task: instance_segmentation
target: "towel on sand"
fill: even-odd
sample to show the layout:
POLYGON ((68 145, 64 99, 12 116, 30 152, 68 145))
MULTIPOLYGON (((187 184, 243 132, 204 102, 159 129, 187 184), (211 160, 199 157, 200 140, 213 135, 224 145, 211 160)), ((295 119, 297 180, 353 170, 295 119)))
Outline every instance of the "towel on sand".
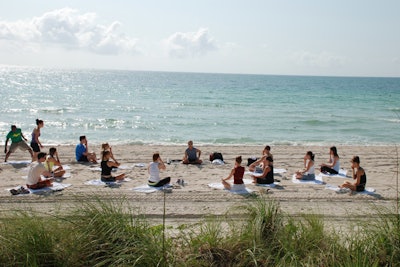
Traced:
MULTIPOLYGON (((60 178, 58 179, 62 178, 61 179, 65 178, 69 178, 71 177, 71 173, 65 173, 63 176, 59 177, 55 177, 55 179, 60 178)), ((21 176, 21 178, 26 180, 27 178, 26 174, 25 176, 21 176)), ((42 179, 46 179, 46 177, 42 176, 41 177, 42 179)))
MULTIPOLYGON (((326 189, 335 191, 337 193, 349 193, 352 191, 348 188, 340 188, 336 185, 327 184, 325 188, 326 189)), ((357 192, 359 191, 353 191, 353 193, 361 194, 374 195, 376 191, 374 188, 369 187, 367 188, 363 191, 357 192)))
MULTIPOLYGON (((113 171, 124 170, 129 170, 133 169, 133 166, 125 165, 121 165, 117 168, 113 168, 112 171, 115 172, 113 171)), ((96 167, 90 166, 89 169, 93 171, 101 171, 101 167, 96 167)))
POLYGON ((148 184, 144 184, 130 189, 137 192, 146 193, 151 193, 159 191, 162 191, 167 188, 172 190, 173 186, 169 184, 164 186, 156 187, 149 186, 148 184))
MULTIPOLYGON (((246 171, 245 174, 248 175, 261 176, 262 173, 256 172, 246 171)), ((275 169, 274 167, 274 174, 281 174, 286 172, 286 169, 275 169)))
POLYGON ((340 169, 338 174, 329 174, 321 173, 317 176, 328 177, 343 178, 348 178, 346 177, 347 173, 347 170, 343 169, 340 169))
MULTIPOLYGON (((46 187, 38 189, 31 189, 27 188, 28 191, 29 189, 30 194, 40 194, 52 192, 61 191, 65 188, 72 186, 72 184, 66 184, 55 182, 53 182, 53 186, 51 187, 46 187)), ((6 189, 6 190, 10 191, 12 189, 17 189, 21 187, 22 186, 17 186, 19 187, 6 189)), ((26 188, 25 185, 24 187, 26 188)), ((23 195, 22 193, 21 195, 23 195)))
POLYGON ((209 187, 214 189, 225 190, 231 193, 236 194, 249 194, 253 192, 252 190, 247 188, 244 186, 237 186, 239 185, 231 186, 233 187, 229 190, 225 189, 221 182, 219 183, 212 183, 208 184, 209 187))
POLYGON ((129 178, 123 178, 125 179, 113 182, 104 182, 100 180, 102 179, 95 179, 84 182, 84 184, 88 185, 101 186, 112 185, 116 184, 120 184, 122 182, 127 182, 132 180, 129 178))
POLYGON ((292 178, 292 182, 298 184, 315 184, 319 185, 326 184, 323 181, 322 176, 317 176, 316 175, 315 180, 304 180, 298 179, 296 178, 296 174, 293 174, 292 178))

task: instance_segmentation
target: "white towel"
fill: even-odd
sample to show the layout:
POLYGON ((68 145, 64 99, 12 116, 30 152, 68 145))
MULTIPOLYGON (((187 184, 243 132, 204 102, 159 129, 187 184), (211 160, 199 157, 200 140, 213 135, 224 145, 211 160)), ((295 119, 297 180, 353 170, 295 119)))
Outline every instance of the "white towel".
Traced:
MULTIPOLYGON (((131 189, 132 190, 137 192, 146 193, 151 193, 159 191, 161 191, 165 188, 163 186, 159 187, 157 187, 149 186, 148 184, 144 184, 142 185, 141 185, 131 189)), ((168 185, 167 187, 172 188, 172 187, 168 185)))
POLYGON ((225 190, 231 193, 236 194, 249 194, 253 192, 253 190, 244 187, 243 189, 242 187, 240 188, 235 189, 233 188, 230 190, 225 189, 222 183, 211 183, 207 185, 211 188, 222 190, 225 190))
MULTIPOLYGON (((332 190, 338 193, 350 193, 351 191, 351 189, 347 188, 339 188, 339 187, 335 185, 327 184, 325 188, 325 189, 332 190)), ((374 195, 376 191, 374 188, 368 187, 369 188, 365 188, 365 190, 360 192, 358 191, 353 191, 353 193, 361 194, 374 195)))
POLYGON ((343 169, 340 169, 338 174, 328 174, 320 173, 318 176, 332 177, 337 178, 348 178, 346 177, 347 173, 347 170, 343 169))
MULTIPOLYGON (((261 176, 262 174, 263 173, 256 172, 246 171, 245 174, 248 175, 253 175, 257 177, 257 176, 261 176)), ((280 174, 288 172, 285 170, 287 169, 275 169, 274 167, 274 174, 280 174)))
POLYGON ((304 180, 298 179, 296 178, 296 174, 293 174, 292 178, 292 182, 294 183, 301 184, 315 184, 319 185, 326 184, 323 181, 322 176, 317 176, 316 175, 315 180, 304 180))
POLYGON ((124 178, 123 180, 119 180, 114 182, 104 182, 100 180, 102 179, 95 179, 84 182, 84 184, 88 185, 101 186, 111 185, 116 184, 120 184, 122 182, 127 182, 132 180, 129 178, 124 178))
POLYGON ((29 160, 25 161, 9 161, 1 163, 1 164, 5 165, 9 164, 10 165, 20 165, 24 164, 28 165, 33 162, 29 160))
MULTIPOLYGON (((66 173, 61 177, 55 177, 55 179, 58 178, 62 178, 60 179, 64 178, 68 178, 72 177, 71 173, 66 173)), ((23 175, 25 176, 21 176, 21 178, 26 180, 27 179, 27 175, 23 175)), ((47 179, 47 178, 41 175, 42 180, 43 179, 47 179)))
MULTIPOLYGON (((31 189, 27 188, 30 192, 30 194, 39 194, 46 193, 50 192, 61 191, 65 188, 72 186, 72 184, 66 184, 55 182, 53 182, 53 186, 51 187, 46 187, 38 189, 31 189)), ((17 189, 21 187, 19 186, 17 186, 19 187, 6 189, 8 191, 10 191, 12 189, 17 189)), ((27 195, 25 194, 18 194, 21 195, 27 195)))

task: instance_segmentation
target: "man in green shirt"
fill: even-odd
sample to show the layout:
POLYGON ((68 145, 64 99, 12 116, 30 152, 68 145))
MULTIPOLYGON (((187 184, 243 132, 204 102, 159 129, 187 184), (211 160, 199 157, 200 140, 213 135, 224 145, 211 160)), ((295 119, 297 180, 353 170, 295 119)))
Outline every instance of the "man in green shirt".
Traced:
POLYGON ((24 141, 28 141, 22 133, 20 128, 18 128, 14 125, 11 126, 11 131, 7 134, 6 138, 4 154, 6 152, 5 161, 6 162, 11 153, 15 152, 18 147, 22 150, 28 150, 31 155, 31 157, 33 157, 33 153, 31 147, 24 141), (7 152, 7 147, 9 139, 12 141, 9 149, 7 152))

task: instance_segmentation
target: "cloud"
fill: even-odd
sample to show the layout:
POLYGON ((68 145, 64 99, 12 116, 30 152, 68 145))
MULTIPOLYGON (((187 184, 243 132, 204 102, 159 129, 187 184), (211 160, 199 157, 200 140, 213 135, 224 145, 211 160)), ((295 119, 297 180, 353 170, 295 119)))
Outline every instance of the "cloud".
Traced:
POLYGON ((299 52, 294 52, 291 57, 292 60, 298 65, 304 67, 310 67, 325 68, 338 67, 343 66, 345 62, 345 58, 340 56, 337 56, 325 51, 318 53, 314 53, 306 51, 303 51, 299 52))
POLYGON ((209 52, 218 49, 215 40, 211 37, 209 35, 208 29, 201 28, 196 32, 185 32, 187 33, 178 32, 174 33, 165 40, 165 44, 167 48, 169 55, 173 57, 181 58, 201 56, 205 55, 209 52))
POLYGON ((69 8, 63 8, 45 13, 39 17, 35 17, 31 19, 12 22, 4 21, 0 21, 0 40, 14 42, 38 44, 44 47, 49 44, 61 47, 67 49, 73 49, 86 50, 100 54, 110 54, 133 53, 137 52, 137 40, 126 36, 118 31, 121 24, 116 21, 107 26, 95 23, 96 13, 81 13, 77 10, 69 8))

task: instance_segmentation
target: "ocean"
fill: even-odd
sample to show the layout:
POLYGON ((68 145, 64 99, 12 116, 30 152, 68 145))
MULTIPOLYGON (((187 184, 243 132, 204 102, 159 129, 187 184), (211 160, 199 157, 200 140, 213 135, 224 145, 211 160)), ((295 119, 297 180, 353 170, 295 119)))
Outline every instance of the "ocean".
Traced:
POLYGON ((156 72, 114 70, 51 69, 19 67, 0 67, 0 134, 4 140, 12 124, 16 124, 29 139, 37 117, 45 122, 40 139, 43 144, 77 144, 81 135, 86 135, 90 143, 133 144, 186 144, 188 140, 193 140, 195 144, 244 145, 390 145, 399 143, 400 118, 400 78, 320 77, 190 73, 156 72))

